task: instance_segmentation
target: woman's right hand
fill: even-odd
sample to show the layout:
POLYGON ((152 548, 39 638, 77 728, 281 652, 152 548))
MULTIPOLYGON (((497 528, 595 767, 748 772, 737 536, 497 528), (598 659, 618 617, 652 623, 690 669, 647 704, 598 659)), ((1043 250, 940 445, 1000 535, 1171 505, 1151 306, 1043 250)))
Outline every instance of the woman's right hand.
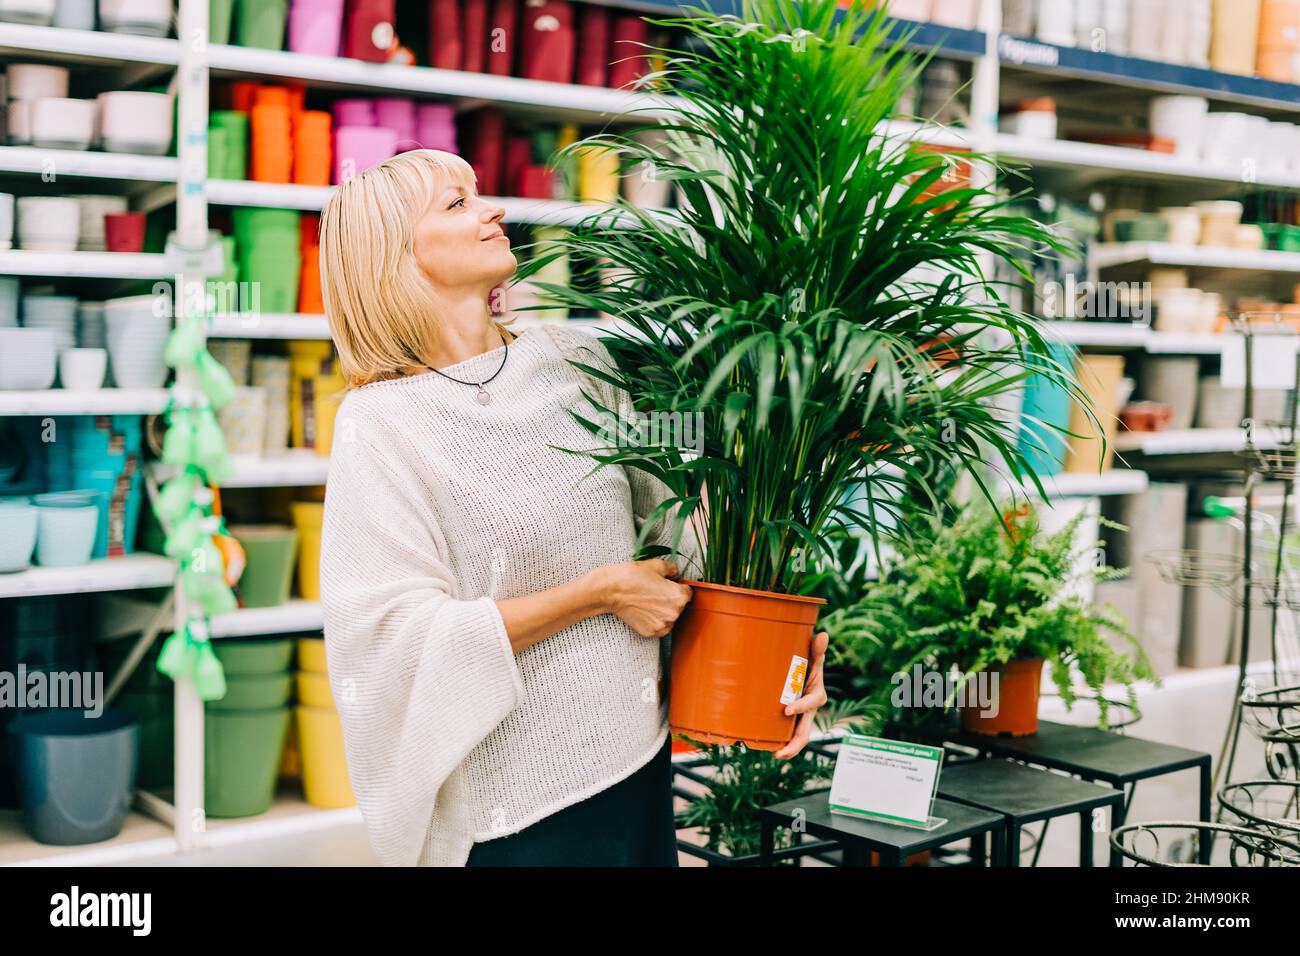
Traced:
POLYGON ((605 606, 641 636, 658 638, 667 635, 692 596, 692 588, 673 580, 680 572, 672 562, 657 558, 605 566, 598 570, 605 606))

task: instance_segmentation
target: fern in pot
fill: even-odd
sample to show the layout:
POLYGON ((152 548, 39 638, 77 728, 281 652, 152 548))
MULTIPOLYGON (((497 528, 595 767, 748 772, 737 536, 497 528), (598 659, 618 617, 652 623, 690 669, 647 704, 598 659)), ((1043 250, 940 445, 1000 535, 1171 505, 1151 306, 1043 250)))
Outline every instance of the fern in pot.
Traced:
POLYGON ((1046 663, 1067 709, 1077 701, 1081 683, 1096 697, 1103 729, 1109 713, 1102 686, 1113 683, 1126 688, 1129 706, 1136 710, 1134 681, 1155 679, 1147 657, 1122 616, 1112 608, 1085 601, 1075 585, 1086 579, 1110 580, 1124 572, 1092 564, 1093 550, 1076 546, 1078 527, 1089 516, 1083 511, 1054 533, 1042 530, 1037 513, 1026 507, 1005 515, 968 509, 950 526, 922 518, 930 527, 889 565, 882 581, 865 591, 857 603, 834 612, 825 625, 840 638, 833 651, 841 663, 871 672, 875 685, 867 698, 881 708, 900 703, 895 690, 907 689, 905 710, 893 709, 895 719, 937 716, 931 700, 916 701, 914 670, 919 664, 926 676, 956 674, 957 680, 945 683, 940 696, 944 709, 960 703, 962 728, 976 733, 1022 735, 1036 732, 1042 669, 1046 663), (998 678, 977 693, 971 683, 995 672, 998 678))
POLYGON ((666 483, 672 494, 650 518, 672 520, 678 544, 688 521, 698 531, 700 562, 689 582, 696 592, 674 631, 669 720, 674 732, 698 741, 776 751, 793 738, 796 717, 785 716, 782 694, 807 658, 822 598, 805 596, 804 577, 828 552, 831 531, 849 526, 883 538, 906 532, 894 519, 906 494, 936 501, 932 477, 952 468, 978 476, 980 462, 996 455, 1022 480, 1031 480, 1013 424, 1000 415, 992 399, 1021 383, 1026 367, 1045 369, 1078 394, 1068 370, 1053 365, 1034 319, 1003 304, 983 270, 981 256, 1016 264, 1024 250, 1061 247, 1048 228, 1015 213, 987 187, 942 187, 954 159, 882 127, 923 64, 889 36, 892 23, 877 5, 839 8, 834 0, 746 0, 742 19, 701 11, 659 22, 690 35, 684 52, 664 51, 667 68, 652 79, 680 97, 685 107, 626 133, 603 133, 574 147, 620 149, 627 171, 671 180, 679 190, 679 209, 664 213, 622 206, 638 229, 605 214, 574 229, 563 251, 542 252, 520 272, 526 279, 559 253, 602 266, 561 286, 542 287, 556 304, 617 318, 621 332, 605 341, 611 354, 579 365, 622 391, 638 413, 661 413, 699 425, 698 441, 647 440, 628 411, 595 404, 599 414, 583 423, 605 442, 593 454, 598 461, 642 469, 666 483), (674 146, 665 155, 645 145, 664 139, 674 146))

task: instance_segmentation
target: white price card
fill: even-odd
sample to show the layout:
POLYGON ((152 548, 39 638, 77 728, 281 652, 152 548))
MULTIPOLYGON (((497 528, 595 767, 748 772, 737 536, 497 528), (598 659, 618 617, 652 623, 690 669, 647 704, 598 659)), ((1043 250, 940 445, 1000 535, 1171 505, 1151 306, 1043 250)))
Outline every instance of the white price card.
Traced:
POLYGON ((829 800, 831 812, 867 818, 886 823, 929 829, 941 823, 930 816, 943 759, 944 748, 851 734, 843 738, 838 752, 829 800))

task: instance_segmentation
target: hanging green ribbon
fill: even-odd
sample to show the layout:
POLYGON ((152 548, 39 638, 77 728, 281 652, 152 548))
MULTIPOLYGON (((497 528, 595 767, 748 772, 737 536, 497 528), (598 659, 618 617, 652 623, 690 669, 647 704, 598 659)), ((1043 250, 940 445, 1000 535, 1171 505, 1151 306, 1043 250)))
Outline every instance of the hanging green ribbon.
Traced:
POLYGON ((227 692, 223 669, 210 644, 208 619, 237 609, 236 598, 226 581, 223 554, 213 541, 213 534, 226 533, 223 519, 213 515, 209 485, 222 483, 229 475, 231 467, 224 437, 214 412, 234 398, 236 386, 229 373, 204 347, 203 320, 193 315, 178 321, 165 346, 165 362, 175 370, 192 372, 203 398, 197 400, 173 386, 172 397, 164 413, 167 424, 161 456, 163 461, 181 470, 160 489, 154 510, 168 532, 163 551, 179 563, 178 585, 189 610, 189 620, 164 643, 156 668, 174 680, 189 676, 202 700, 220 699, 227 692))

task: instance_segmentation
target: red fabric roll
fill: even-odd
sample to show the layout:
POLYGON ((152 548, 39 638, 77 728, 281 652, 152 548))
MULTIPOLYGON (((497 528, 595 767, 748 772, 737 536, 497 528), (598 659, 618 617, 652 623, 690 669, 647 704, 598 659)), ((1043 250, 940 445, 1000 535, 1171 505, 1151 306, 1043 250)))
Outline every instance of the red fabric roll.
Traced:
POLYGON ((476 175, 478 192, 483 195, 501 195, 505 143, 505 128, 504 117, 499 109, 488 107, 476 111, 467 118, 467 135, 462 140, 462 148, 476 175))
POLYGON ((521 73, 526 78, 553 82, 572 83, 574 74, 575 42, 576 35, 573 6, 565 0, 525 0, 522 20, 521 73))
POLYGON ((520 187, 524 170, 532 161, 532 147, 530 138, 522 135, 511 135, 507 141, 504 164, 504 175, 501 184, 503 196, 521 196, 520 187))
POLYGON ((462 25, 461 8, 458 0, 430 0, 429 13, 429 39, 430 65, 437 68, 458 70, 462 68, 463 56, 462 25))
POLYGON ((488 42, 488 0, 462 0, 461 11, 463 38, 462 69, 473 72, 485 72, 488 42))
POLYGON ((595 4, 585 4, 579 8, 578 23, 577 62, 575 82, 582 85, 605 86, 610 55, 610 12, 608 8, 595 4))
POLYGON ((493 0, 489 25, 487 60, 487 72, 494 75, 511 75, 515 57, 515 49, 518 42, 518 0, 493 0))
POLYGON ((611 62, 608 74, 608 86, 616 88, 624 88, 648 71, 647 51, 640 45, 646 43, 648 36, 648 26, 638 14, 616 13, 611 28, 611 62))
POLYGON ((395 13, 395 0, 348 0, 345 9, 345 24, 344 56, 370 62, 386 62, 394 35, 395 13))

